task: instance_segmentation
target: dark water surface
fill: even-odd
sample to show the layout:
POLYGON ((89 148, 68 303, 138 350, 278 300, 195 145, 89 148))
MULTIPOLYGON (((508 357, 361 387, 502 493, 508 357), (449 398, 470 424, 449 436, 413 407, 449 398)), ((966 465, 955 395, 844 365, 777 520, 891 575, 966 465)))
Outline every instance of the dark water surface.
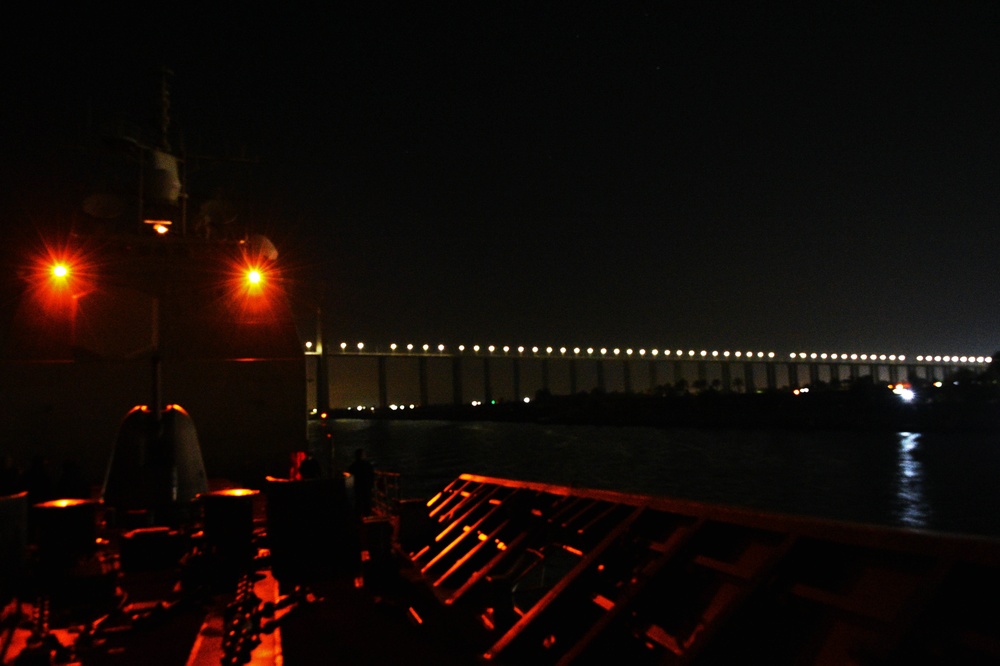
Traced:
POLYGON ((547 425, 528 423, 339 420, 334 425, 335 458, 340 469, 347 467, 355 449, 362 446, 379 469, 400 473, 403 497, 430 497, 462 472, 571 486, 615 490, 745 506, 774 511, 853 521, 1000 537, 1000 447, 996 435, 984 433, 852 433, 832 431, 735 430, 547 425))

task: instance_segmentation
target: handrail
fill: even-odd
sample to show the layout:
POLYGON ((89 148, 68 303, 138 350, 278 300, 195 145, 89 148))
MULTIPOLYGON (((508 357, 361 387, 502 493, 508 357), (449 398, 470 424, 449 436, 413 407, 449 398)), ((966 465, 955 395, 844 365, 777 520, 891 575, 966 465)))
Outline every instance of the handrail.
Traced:
POLYGON ((376 470, 373 487, 372 508, 375 515, 383 517, 389 517, 398 515, 400 502, 400 473, 376 470))

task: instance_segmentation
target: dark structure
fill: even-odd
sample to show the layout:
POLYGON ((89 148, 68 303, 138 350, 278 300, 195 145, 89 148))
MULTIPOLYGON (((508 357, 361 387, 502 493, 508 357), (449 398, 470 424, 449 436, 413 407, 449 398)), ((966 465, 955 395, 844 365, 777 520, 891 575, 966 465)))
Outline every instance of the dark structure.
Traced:
POLYGON ((5 452, 23 465, 31 456, 44 455, 57 470, 64 461, 74 460, 93 487, 101 484, 122 417, 141 404, 158 420, 166 404, 180 405, 196 424, 205 464, 214 476, 261 481, 266 473, 284 473, 290 451, 299 448, 305 429, 305 371, 302 350, 291 307, 292 295, 275 245, 239 216, 239 205, 216 198, 193 198, 187 190, 189 159, 170 138, 169 72, 162 73, 160 124, 147 132, 125 131, 104 138, 79 180, 87 195, 38 239, 8 244, 18 279, 6 284, 0 341, 0 427, 5 435, 5 452))
POLYGON ((1000 587, 1000 543, 986 539, 973 539, 761 513, 728 507, 462 475, 428 503, 432 526, 423 540, 413 544, 409 557, 437 599, 457 612, 478 617, 491 633, 481 655, 493 663, 555 663, 704 664, 737 663, 802 664, 991 663, 1000 658, 1000 630, 992 602, 1000 587))

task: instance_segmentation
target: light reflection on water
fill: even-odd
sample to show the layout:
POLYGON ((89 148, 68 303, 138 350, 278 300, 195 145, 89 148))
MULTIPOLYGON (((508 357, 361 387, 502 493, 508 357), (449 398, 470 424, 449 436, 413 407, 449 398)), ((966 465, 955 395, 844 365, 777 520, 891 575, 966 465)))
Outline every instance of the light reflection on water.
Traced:
POLYGON ((1000 466, 1000 450, 991 434, 864 433, 832 431, 735 430, 630 428, 519 423, 349 420, 334 424, 337 465, 346 468, 356 447, 363 446, 379 468, 400 473, 404 497, 429 497, 462 473, 536 481, 568 486, 606 489, 752 507, 760 510, 897 526, 1000 536, 1000 485, 994 481, 1000 466))
POLYGON ((896 494, 898 502, 898 512, 897 517, 900 524, 905 526, 923 528, 929 526, 930 509, 924 496, 924 488, 923 467, 915 453, 920 441, 920 433, 902 432, 897 433, 899 440, 899 463, 896 494))

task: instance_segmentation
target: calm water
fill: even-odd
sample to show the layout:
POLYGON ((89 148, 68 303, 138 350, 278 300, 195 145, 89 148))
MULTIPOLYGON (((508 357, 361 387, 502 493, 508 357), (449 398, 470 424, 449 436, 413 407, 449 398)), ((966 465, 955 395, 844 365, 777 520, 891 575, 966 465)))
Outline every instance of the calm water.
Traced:
POLYGON ((916 434, 632 428, 475 422, 341 420, 333 428, 337 465, 345 469, 357 447, 363 447, 379 469, 401 473, 404 497, 428 497, 463 472, 572 486, 608 489, 754 507, 767 510, 857 521, 1000 537, 1000 443, 995 435, 979 433, 916 434))

